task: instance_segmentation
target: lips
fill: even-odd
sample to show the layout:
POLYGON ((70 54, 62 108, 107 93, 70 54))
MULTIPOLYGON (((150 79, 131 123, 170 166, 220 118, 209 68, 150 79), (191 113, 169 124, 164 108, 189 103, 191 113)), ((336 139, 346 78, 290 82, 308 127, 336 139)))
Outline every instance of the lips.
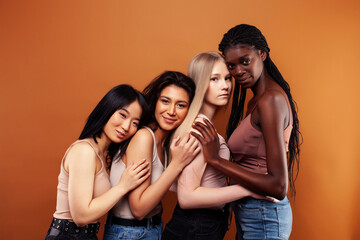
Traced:
POLYGON ((120 131, 116 130, 117 136, 117 137, 121 139, 125 137, 125 134, 121 133, 120 131))
POLYGON ((177 121, 175 120, 177 119, 174 119, 168 118, 163 116, 164 119, 166 123, 172 124, 177 121))
POLYGON ((228 98, 229 96, 229 94, 225 93, 227 94, 222 94, 218 96, 221 98, 228 98))

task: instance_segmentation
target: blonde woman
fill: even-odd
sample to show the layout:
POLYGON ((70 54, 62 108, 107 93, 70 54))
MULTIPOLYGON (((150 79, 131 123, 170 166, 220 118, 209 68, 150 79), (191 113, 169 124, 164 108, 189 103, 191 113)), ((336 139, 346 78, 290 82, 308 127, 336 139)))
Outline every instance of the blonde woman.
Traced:
MULTIPOLYGON (((176 240, 177 239, 222 239, 227 229, 227 215, 224 210, 225 204, 232 201, 248 196, 263 198, 238 185, 226 186, 226 177, 220 172, 206 163, 202 151, 183 171, 178 179, 176 189, 177 191, 178 203, 174 211, 172 218, 165 228, 162 239, 176 240)), ((215 52, 207 52, 196 55, 191 61, 188 68, 188 74, 194 81, 196 85, 196 91, 195 96, 187 116, 184 121, 175 132, 173 136, 180 136, 184 137, 191 129, 194 121, 201 121, 205 118, 211 122, 217 110, 228 103, 231 93, 232 86, 231 77, 224 60, 220 54, 215 52)), ((225 159, 230 159, 230 152, 223 138, 219 134, 220 146, 219 155, 225 159)))

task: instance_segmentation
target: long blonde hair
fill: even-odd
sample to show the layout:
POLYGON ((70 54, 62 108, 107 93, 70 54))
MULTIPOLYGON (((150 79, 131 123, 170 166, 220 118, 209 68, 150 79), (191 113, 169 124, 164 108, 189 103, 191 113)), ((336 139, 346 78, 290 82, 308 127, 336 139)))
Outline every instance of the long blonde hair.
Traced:
POLYGON ((179 136, 182 138, 186 133, 190 131, 191 127, 199 112, 203 104, 204 99, 208 88, 211 76, 214 65, 219 61, 225 62, 224 58, 220 53, 214 52, 203 52, 205 53, 200 53, 193 57, 189 64, 188 69, 188 76, 193 79, 196 85, 196 89, 194 98, 191 104, 186 117, 183 122, 176 130, 173 135, 173 138, 179 136))

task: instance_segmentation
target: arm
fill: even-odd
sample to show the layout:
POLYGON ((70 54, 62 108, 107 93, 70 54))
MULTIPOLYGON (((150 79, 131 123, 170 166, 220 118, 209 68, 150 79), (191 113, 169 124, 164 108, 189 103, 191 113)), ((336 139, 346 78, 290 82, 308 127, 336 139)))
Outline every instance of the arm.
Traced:
MULTIPOLYGON (((189 135, 188 138, 184 138, 177 146, 175 140, 171 145, 171 150, 174 156, 174 158, 166 169, 156 181, 151 184, 151 180, 150 178, 145 181, 138 187, 129 194, 129 204, 134 217, 138 219, 142 219, 158 204, 182 170, 196 155, 200 150, 200 148, 193 137, 191 140, 189 135)), ((145 129, 138 131, 131 141, 126 152, 127 162, 132 161, 136 162, 140 159, 146 158, 152 159, 153 153, 153 142, 152 134, 145 129), (143 146, 140 148, 137 146, 143 146)), ((152 167, 152 163, 150 163, 150 171, 152 167)))
POLYGON ((70 211, 74 221, 79 227, 95 221, 106 213, 129 191, 144 181, 149 175, 145 161, 146 160, 141 161, 137 164, 133 164, 126 169, 118 184, 110 189, 99 197, 93 198, 94 178, 95 178, 97 157, 92 147, 85 143, 80 143, 73 146, 69 152, 65 160, 64 165, 69 174, 68 190, 70 211))
POLYGON ((226 186, 217 188, 209 188, 200 186, 202 177, 206 167, 206 163, 203 155, 201 151, 192 162, 184 168, 178 179, 177 195, 180 207, 183 209, 206 208, 216 207, 241 198, 252 195, 252 193, 239 185, 226 186))
POLYGON ((285 146, 283 137, 284 125, 288 109, 286 101, 280 93, 268 92, 259 100, 256 112, 258 116, 260 126, 264 136, 266 146, 267 166, 268 174, 265 175, 249 172, 237 165, 219 157, 216 151, 218 148, 218 141, 215 129, 210 122, 206 121, 206 125, 198 123, 194 126, 204 137, 196 133, 192 133, 200 141, 203 146, 204 156, 207 162, 247 188, 259 194, 266 195, 279 199, 283 199, 286 195, 287 191, 288 177, 285 146))

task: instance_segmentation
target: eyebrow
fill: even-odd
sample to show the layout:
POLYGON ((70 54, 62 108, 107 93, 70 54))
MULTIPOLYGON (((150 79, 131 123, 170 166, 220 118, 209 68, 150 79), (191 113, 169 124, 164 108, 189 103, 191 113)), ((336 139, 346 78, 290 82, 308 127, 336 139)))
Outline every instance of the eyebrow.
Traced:
MULTIPOLYGON (((165 98, 169 100, 170 100, 172 99, 166 96, 161 96, 158 98, 165 98)), ((185 100, 180 100, 175 102, 184 102, 188 104, 189 103, 185 100)))

